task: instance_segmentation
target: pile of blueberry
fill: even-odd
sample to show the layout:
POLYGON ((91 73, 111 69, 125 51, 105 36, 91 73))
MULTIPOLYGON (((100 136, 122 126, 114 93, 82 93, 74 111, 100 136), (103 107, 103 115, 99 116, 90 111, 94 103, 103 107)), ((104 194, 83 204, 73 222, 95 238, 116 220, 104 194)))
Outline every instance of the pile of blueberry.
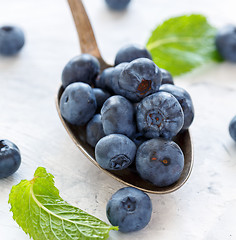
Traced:
POLYGON ((86 138, 88 143, 95 148, 95 156, 96 160, 101 167, 108 170, 122 170, 134 164, 139 175, 144 179, 159 187, 169 186, 178 180, 184 167, 184 156, 180 147, 172 140, 179 132, 187 130, 192 123, 194 116, 194 110, 191 98, 187 91, 175 85, 174 84, 171 74, 165 70, 160 68, 153 62, 150 54, 145 48, 135 45, 127 45, 119 50, 115 59, 115 66, 105 69, 100 75, 100 68, 98 60, 94 57, 88 54, 83 54, 70 60, 66 65, 62 73, 62 83, 65 88, 60 100, 60 110, 63 117, 66 121, 73 125, 80 126, 86 126, 86 138))

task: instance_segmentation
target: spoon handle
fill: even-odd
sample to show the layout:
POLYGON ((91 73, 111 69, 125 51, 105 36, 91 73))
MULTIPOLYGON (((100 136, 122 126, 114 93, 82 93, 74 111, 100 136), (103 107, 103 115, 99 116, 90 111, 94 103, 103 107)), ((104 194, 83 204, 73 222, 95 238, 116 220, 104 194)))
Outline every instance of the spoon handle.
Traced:
POLYGON ((85 9, 81 0, 68 0, 69 5, 72 13, 76 28, 79 37, 81 52, 90 54, 97 58, 100 63, 101 67, 101 70, 106 69, 104 68, 110 67, 103 59, 98 48, 97 44, 92 27, 85 9))

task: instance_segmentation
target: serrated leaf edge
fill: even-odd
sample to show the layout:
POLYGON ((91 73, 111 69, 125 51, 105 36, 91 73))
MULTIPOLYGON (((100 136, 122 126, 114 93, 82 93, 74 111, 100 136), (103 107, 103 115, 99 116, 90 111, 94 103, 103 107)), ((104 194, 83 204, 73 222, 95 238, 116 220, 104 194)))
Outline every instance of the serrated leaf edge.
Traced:
MULTIPOLYGON (((83 226, 89 228, 93 230, 98 229, 104 229, 104 231, 108 231, 106 234, 111 230, 115 230, 118 231, 119 227, 118 226, 114 226, 107 224, 101 220, 85 212, 87 214, 102 222, 108 226, 93 226, 81 223, 82 222, 76 222, 66 218, 60 216, 51 211, 40 202, 37 198, 37 196, 40 197, 47 197, 47 195, 39 195, 35 194, 33 189, 34 187, 35 180, 38 178, 44 178, 39 176, 35 176, 32 180, 23 180, 18 184, 12 187, 10 194, 11 195, 13 189, 23 182, 27 183, 28 187, 25 190, 23 194, 25 194, 28 188, 29 194, 29 214, 31 215, 30 205, 31 199, 32 198, 35 203, 39 208, 40 212, 39 213, 39 227, 40 227, 45 238, 46 239, 48 240, 48 238, 44 231, 43 227, 41 225, 41 214, 42 210, 46 212, 49 216, 49 220, 50 222, 51 220, 51 216, 53 216, 61 220, 64 233, 71 239, 73 240, 73 238, 67 231, 64 225, 65 220, 66 221, 72 223, 83 236, 85 234, 81 232, 81 231, 78 226, 83 226)), ((17 221, 18 216, 16 216, 13 211, 13 206, 11 201, 9 197, 9 201, 8 201, 11 205, 10 211, 12 211, 13 213, 13 218, 18 224, 18 219, 17 221)), ((51 227, 52 226, 51 222, 50 223, 50 229, 52 233, 56 238, 56 239, 60 240, 51 227)), ((19 225, 23 230, 25 233, 29 234, 30 238, 32 238, 32 237, 31 233, 27 230, 22 228, 21 225, 19 225)), ((69 204, 58 196, 63 202, 66 205, 79 209, 79 208, 73 206, 69 204)), ((94 236, 96 239, 98 238, 94 236)), ((48 174, 50 173, 45 172, 48 174)))

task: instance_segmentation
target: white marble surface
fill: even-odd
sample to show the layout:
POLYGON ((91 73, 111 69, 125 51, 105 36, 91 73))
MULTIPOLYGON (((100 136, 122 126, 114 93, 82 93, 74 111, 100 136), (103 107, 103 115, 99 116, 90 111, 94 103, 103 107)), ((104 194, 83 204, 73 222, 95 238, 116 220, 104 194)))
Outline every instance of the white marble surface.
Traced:
MULTIPOLYGON (((25 47, 19 56, 12 58, 0 58, 0 138, 5 138, 14 142, 19 146, 22 156, 22 163, 20 169, 9 178, 0 180, 0 240, 25 240, 29 239, 13 220, 12 215, 9 211, 8 198, 11 187, 22 179, 31 179, 35 170, 39 166, 43 166, 55 176, 56 185, 60 190, 61 196, 70 203, 77 206, 107 222, 105 208, 108 200, 115 191, 124 186, 102 172, 86 159, 76 147, 63 128, 55 109, 54 98, 60 82, 61 71, 68 60, 79 53, 77 36, 66 0, 43 0, 39 1, 25 0, 0 0, 0 24, 11 23, 20 25, 25 31, 27 41, 25 47)), ((236 214, 236 145, 228 135, 228 125, 230 120, 236 113, 236 65, 227 63, 209 65, 183 77, 176 79, 177 84, 186 88, 192 96, 195 105, 196 117, 191 129, 193 139, 195 164, 191 177, 185 185, 176 192, 166 195, 150 195, 153 203, 153 213, 151 221, 146 228, 138 232, 130 234, 123 234, 116 232, 112 232, 109 239, 114 240, 158 239, 169 240, 221 240, 236 239, 236 230, 235 226, 236 214)), ((101 51, 105 59, 112 62, 116 52, 124 43, 131 42, 145 44, 152 29, 162 20, 174 15, 179 15, 185 13, 200 12, 208 16, 211 22, 217 26, 232 22, 236 24, 236 17, 235 13, 236 5, 234 0, 200 0, 196 1, 182 0, 178 1, 174 0, 133 0, 128 10, 120 14, 108 11, 103 0, 84 0, 87 10, 92 22, 101 51)))

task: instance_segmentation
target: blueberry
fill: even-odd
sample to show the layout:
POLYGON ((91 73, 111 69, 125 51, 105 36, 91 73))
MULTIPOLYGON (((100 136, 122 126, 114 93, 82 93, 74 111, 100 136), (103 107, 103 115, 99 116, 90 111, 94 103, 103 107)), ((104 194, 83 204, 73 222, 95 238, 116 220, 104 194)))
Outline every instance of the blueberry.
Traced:
POLYGON ((180 177, 184 167, 184 156, 182 151, 178 145, 175 142, 161 139, 152 139, 145 142, 138 148, 136 156, 136 168, 138 172, 142 178, 149 181, 155 185, 159 187, 163 187, 168 186, 172 184, 177 181, 180 177))
POLYGON ((191 125, 194 118, 194 109, 191 97, 188 92, 184 89, 180 87, 173 85, 169 84, 165 84, 161 86, 159 90, 161 92, 167 92, 171 94, 177 99, 181 106, 184 114, 184 124, 182 128, 183 130, 188 129, 190 125, 191 125))
POLYGON ((7 177, 11 175, 17 171, 21 163, 21 157, 20 152, 18 148, 15 144, 8 140, 0 140, 0 179, 3 178, 7 177))
POLYGON ((101 115, 103 127, 105 134, 108 135, 114 133, 118 133, 123 134, 129 137, 133 135, 135 132, 135 128, 136 128, 133 117, 134 113, 133 105, 125 98, 121 96, 117 95, 116 95, 107 99, 103 105, 102 109, 101 110, 101 115))
POLYGON ((125 9, 126 9, 130 2, 130 0, 105 0, 106 3, 110 9, 117 11, 121 11, 125 9))
POLYGON ((136 146, 129 138, 124 135, 118 134, 111 134, 109 135, 104 137, 99 140, 95 147, 95 156, 96 160, 101 167, 105 169, 112 170, 121 170, 127 168, 134 160, 136 152, 136 146))
POLYGON ((122 63, 121 63, 114 68, 111 79, 110 83, 110 87, 115 94, 125 96, 125 91, 122 90, 119 85, 119 80, 122 72, 127 65, 129 63, 124 62, 122 63))
POLYGON ((216 47, 219 53, 224 59, 232 62, 236 62, 236 26, 232 25, 227 25, 220 29, 217 34, 215 39, 216 47))
POLYGON ((118 81, 118 86, 119 84, 120 88, 128 99, 134 102, 140 101, 143 98, 155 92, 157 92, 161 84, 161 72, 157 66, 154 62, 146 58, 139 58, 127 64, 122 72, 121 71, 120 77, 118 81))
POLYGON ((0 54, 7 56, 15 55, 16 54, 21 50, 24 45, 25 41, 24 33, 23 32, 19 27, 13 26, 3 26, 1 27, 0 28, 0 54))
POLYGON ((126 187, 119 190, 114 194, 112 196, 110 200, 108 201, 106 209, 107 217, 111 224, 115 226, 119 226, 119 231, 124 232, 130 232, 139 230, 144 228, 149 222, 151 218, 152 210, 152 204, 150 199, 148 195, 140 190, 132 187, 126 187))
POLYGON ((170 84, 174 85, 174 83, 172 75, 167 70, 160 68, 162 75, 162 80, 161 84, 170 84))
POLYGON ((112 75, 114 68, 115 67, 112 67, 105 69, 100 76, 99 75, 95 81, 95 87, 100 88, 107 90, 111 90, 111 82, 110 84, 112 76, 112 75))
POLYGON ((86 139, 89 144, 93 147, 95 147, 95 146, 99 140, 105 136, 105 132, 104 134, 101 118, 101 116, 100 114, 96 114, 88 123, 86 127, 86 139))
POLYGON ((151 60, 153 60, 152 59, 151 55, 147 49, 141 46, 134 44, 130 44, 122 47, 117 53, 115 59, 115 65, 117 65, 123 62, 130 62, 136 59, 141 58, 147 58, 151 60))
POLYGON ((78 83, 73 83, 68 86, 63 93, 60 100, 60 110, 63 117, 66 120, 71 124, 81 126, 87 123, 93 116, 96 110, 97 106, 96 99, 94 93, 92 89, 88 84, 80 82, 76 82, 78 83))
POLYGON ((110 93, 102 89, 98 88, 93 88, 93 90, 96 100, 97 104, 97 108, 100 109, 105 101, 111 96, 110 93))
POLYGON ((184 121, 184 117, 183 112, 181 106, 177 100, 174 96, 168 93, 164 92, 158 92, 144 98, 139 104, 138 103, 136 116, 137 118, 137 126, 139 131, 143 133, 146 137, 151 138, 162 137, 166 139, 170 139, 178 133, 182 128, 184 121))
POLYGON ((83 82, 89 84, 93 84, 100 70, 100 65, 97 59, 91 55, 89 54, 82 54, 80 55, 75 57, 70 60, 66 65, 63 70, 62 75, 62 84, 65 89, 69 84, 70 84, 74 82, 83 82))
POLYGON ((231 121, 229 125, 229 131, 230 135, 235 142, 236 140, 236 116, 234 116, 231 121))
POLYGON ((144 142, 148 140, 142 133, 138 132, 136 132, 132 138, 132 140, 136 145, 138 147, 144 142))
POLYGON ((115 94, 120 95, 124 94, 120 88, 119 84, 118 86, 118 81, 120 77, 120 75, 127 63, 121 63, 115 67, 111 67, 104 70, 100 76, 99 76, 95 82, 95 86, 98 87, 99 87, 115 94))

